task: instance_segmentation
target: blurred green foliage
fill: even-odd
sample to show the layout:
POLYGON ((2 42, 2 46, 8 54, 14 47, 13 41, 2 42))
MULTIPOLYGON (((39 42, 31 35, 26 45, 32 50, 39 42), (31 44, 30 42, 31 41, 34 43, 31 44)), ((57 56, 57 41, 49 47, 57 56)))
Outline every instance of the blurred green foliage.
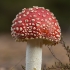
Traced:
POLYGON ((12 21, 15 17, 15 15, 19 13, 21 10, 21 8, 22 10, 25 6, 26 8, 34 6, 39 6, 44 7, 50 9, 50 11, 54 13, 54 14, 58 20, 63 32, 67 31, 70 25, 70 0, 1 0, 0 3, 0 32, 10 32, 10 28, 12 23, 12 21))

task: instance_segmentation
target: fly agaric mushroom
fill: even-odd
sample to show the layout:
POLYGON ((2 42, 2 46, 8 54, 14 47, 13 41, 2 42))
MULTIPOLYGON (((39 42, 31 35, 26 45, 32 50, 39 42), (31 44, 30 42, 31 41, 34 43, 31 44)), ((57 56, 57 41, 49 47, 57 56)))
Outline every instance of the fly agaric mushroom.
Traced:
POLYGON ((26 70, 32 70, 36 69, 37 70, 41 70, 42 58, 42 46, 43 44, 48 45, 54 45, 60 42, 61 38, 61 30, 59 24, 57 20, 54 16, 53 13, 51 13, 48 9, 42 8, 44 7, 33 6, 33 8, 29 8, 25 9, 27 8, 22 9, 22 13, 21 11, 20 13, 16 15, 16 17, 13 21, 13 23, 11 29, 11 34, 14 39, 16 39, 16 41, 20 41, 22 42, 26 41, 27 42, 26 57, 26 70))

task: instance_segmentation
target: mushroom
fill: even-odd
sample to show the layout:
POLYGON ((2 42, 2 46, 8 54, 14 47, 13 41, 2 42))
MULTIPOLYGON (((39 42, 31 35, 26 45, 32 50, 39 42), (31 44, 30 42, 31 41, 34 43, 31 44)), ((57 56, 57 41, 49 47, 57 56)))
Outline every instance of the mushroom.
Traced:
POLYGON ((43 44, 48 45, 55 45, 60 42, 61 38, 61 30, 58 22, 53 13, 49 11, 50 10, 44 8, 44 7, 33 6, 32 8, 25 8, 21 10, 23 11, 18 13, 20 14, 17 14, 15 19, 13 20, 11 28, 11 34, 14 39, 19 42, 23 42, 25 41, 27 42, 26 55, 26 70, 32 70, 36 69, 37 70, 41 70, 42 58, 42 46, 43 44))

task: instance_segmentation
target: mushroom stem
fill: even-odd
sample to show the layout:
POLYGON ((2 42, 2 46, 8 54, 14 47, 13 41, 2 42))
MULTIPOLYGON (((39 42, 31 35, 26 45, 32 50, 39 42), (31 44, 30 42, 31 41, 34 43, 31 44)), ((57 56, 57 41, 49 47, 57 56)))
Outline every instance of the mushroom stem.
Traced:
POLYGON ((27 43, 26 56, 26 70, 41 70, 42 58, 42 41, 40 40, 29 40, 27 43))

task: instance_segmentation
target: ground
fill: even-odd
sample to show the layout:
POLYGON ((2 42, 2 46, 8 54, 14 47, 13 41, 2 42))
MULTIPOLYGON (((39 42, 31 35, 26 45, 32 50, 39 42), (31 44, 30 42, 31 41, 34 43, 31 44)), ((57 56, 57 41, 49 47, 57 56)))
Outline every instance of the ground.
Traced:
MULTIPOLYGON (((26 47, 27 43, 25 42, 15 42, 12 38, 10 34, 0 34, 0 70, 4 70, 4 68, 7 70, 22 70, 21 65, 25 65, 25 61, 26 47)), ((53 47, 51 48, 53 53, 54 53, 56 57, 64 63, 68 63, 68 57, 66 56, 66 52, 64 48, 63 48, 61 44, 59 44, 55 46, 51 46, 53 47)), ((54 62, 57 61, 52 55, 47 47, 48 46, 44 46, 43 44, 43 64, 47 64, 45 65, 51 67, 49 66, 54 65, 54 62)), ((64 39, 67 45, 70 45, 70 40, 69 35, 64 35, 64 39)))

